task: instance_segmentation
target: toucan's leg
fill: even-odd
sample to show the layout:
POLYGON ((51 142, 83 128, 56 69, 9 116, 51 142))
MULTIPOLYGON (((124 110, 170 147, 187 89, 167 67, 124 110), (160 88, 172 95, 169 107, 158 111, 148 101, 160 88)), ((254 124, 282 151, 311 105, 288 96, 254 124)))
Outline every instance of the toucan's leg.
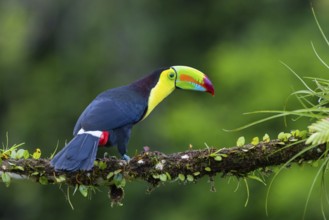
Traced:
POLYGON ((116 129, 117 139, 117 144, 118 150, 121 155, 123 160, 129 161, 130 159, 130 157, 126 154, 127 152, 127 148, 128 142, 130 138, 132 125, 128 125, 128 126, 123 127, 119 129, 116 129))

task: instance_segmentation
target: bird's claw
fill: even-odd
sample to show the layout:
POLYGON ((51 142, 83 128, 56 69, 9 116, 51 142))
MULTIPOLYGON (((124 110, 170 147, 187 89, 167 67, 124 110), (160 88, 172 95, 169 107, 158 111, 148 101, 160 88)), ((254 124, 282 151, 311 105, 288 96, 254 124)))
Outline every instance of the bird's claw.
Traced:
POLYGON ((125 153, 122 157, 122 159, 126 161, 127 162, 128 162, 132 159, 127 155, 125 153))

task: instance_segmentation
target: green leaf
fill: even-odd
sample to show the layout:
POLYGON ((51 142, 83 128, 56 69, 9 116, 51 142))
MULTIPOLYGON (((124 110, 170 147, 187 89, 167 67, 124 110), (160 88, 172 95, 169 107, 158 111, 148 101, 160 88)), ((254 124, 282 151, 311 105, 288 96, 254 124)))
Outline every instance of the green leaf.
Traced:
POLYGON ((170 174, 168 172, 164 173, 166 174, 168 180, 171 180, 172 179, 170 174))
POLYGON ((208 156, 211 157, 216 157, 218 155, 216 153, 212 153, 208 156))
POLYGON ((288 133, 285 133, 286 137, 286 141, 287 140, 291 137, 292 137, 292 134, 288 133))
POLYGON ((205 171, 210 172, 211 170, 211 168, 209 167, 205 167, 205 171))
POLYGON ((194 177, 192 175, 188 174, 187 176, 187 180, 190 182, 194 181, 194 177))
POLYGON ((119 169, 115 171, 114 172, 115 175, 120 173, 120 172, 123 170, 119 169))
POLYGON ((108 174, 106 178, 106 179, 110 179, 113 175, 114 177, 114 173, 112 172, 108 173, 108 174))
POLYGON ((199 173, 201 172, 197 171, 192 174, 195 176, 197 176, 201 174, 199 173))
POLYGON ((284 132, 280 132, 278 135, 278 139, 280 140, 284 140, 285 138, 285 133, 284 132))
POLYGON ((14 149, 13 149, 10 154, 10 158, 15 159, 17 158, 17 151, 14 149))
POLYGON ((237 143, 236 143, 238 147, 240 147, 244 145, 245 143, 245 138, 246 137, 242 136, 238 138, 237 143))
POLYGON ((116 186, 121 188, 125 187, 126 183, 126 179, 124 177, 120 183, 120 185, 116 186))
POLYGON ((165 174, 160 174, 159 176, 160 180, 164 182, 167 181, 167 175, 165 174))
POLYGON ((40 172, 36 171, 32 173, 31 172, 31 176, 36 176, 40 174, 38 173, 40 172))
POLYGON ((20 149, 17 151, 16 158, 16 159, 20 159, 23 158, 24 154, 25 149, 24 151, 24 149, 20 149))
POLYGON ((222 156, 218 155, 213 159, 216 161, 222 161, 222 156))
POLYGON ((259 137, 254 137, 252 140, 251 144, 254 145, 260 144, 259 143, 259 137))
POLYGON ((24 171, 24 167, 20 166, 13 166, 13 169, 18 170, 24 171))
POLYGON ((124 176, 120 173, 116 174, 115 174, 114 178, 114 182, 116 185, 120 183, 122 181, 123 177, 124 176))
POLYGON ((119 174, 115 174, 113 180, 115 185, 119 188, 121 188, 125 186, 126 182, 125 178, 124 177, 121 173, 117 173, 119 174))
POLYGON ((5 172, 3 172, 1 176, 3 182, 5 183, 6 187, 10 187, 9 186, 11 182, 11 178, 9 174, 5 172))
POLYGON ((159 179, 160 177, 160 175, 158 174, 152 174, 152 177, 155 179, 159 179))
POLYGON ((24 159, 28 159, 30 155, 28 150, 24 150, 23 155, 24 159))
POLYGON ((55 177, 57 183, 60 183, 65 182, 66 178, 66 176, 64 175, 60 175, 59 177, 55 177))
POLYGON ((300 131, 298 130, 295 130, 291 131, 291 133, 293 137, 299 137, 300 133, 300 131))
POLYGON ((25 159, 29 158, 29 152, 27 150, 23 149, 20 149, 16 152, 15 159, 19 159, 23 158, 25 159))
POLYGON ((41 151, 38 147, 33 154, 32 157, 32 158, 37 160, 38 159, 41 157, 41 151))
POLYGON ((29 156, 29 152, 27 150, 21 149, 20 148, 17 152, 15 149, 11 151, 10 157, 14 159, 23 159, 21 158, 27 159, 29 156))
POLYGON ((310 132, 313 133, 306 141, 306 144, 310 144, 317 145, 329 142, 329 118, 324 118, 326 119, 322 119, 314 123, 308 127, 310 132))
POLYGON ((300 132, 299 136, 300 138, 305 139, 307 136, 308 132, 305 130, 304 130, 300 132))
POLYGON ((181 174, 178 175, 179 180, 183 182, 184 180, 185 182, 185 175, 181 174))
POLYGON ((83 185, 79 185, 79 190, 82 195, 82 196, 87 197, 88 195, 88 190, 89 188, 87 186, 83 185))
POLYGON ((263 137, 263 141, 267 143, 270 142, 270 136, 266 133, 263 137))
POLYGON ((39 183, 43 185, 47 185, 48 184, 48 180, 47 177, 43 176, 42 175, 39 179, 39 183))
POLYGON ((289 139, 292 135, 293 134, 281 132, 278 134, 278 139, 284 142, 288 141, 289 139))
POLYGON ((107 164, 103 161, 101 161, 98 163, 98 167, 102 170, 106 169, 107 168, 107 164))

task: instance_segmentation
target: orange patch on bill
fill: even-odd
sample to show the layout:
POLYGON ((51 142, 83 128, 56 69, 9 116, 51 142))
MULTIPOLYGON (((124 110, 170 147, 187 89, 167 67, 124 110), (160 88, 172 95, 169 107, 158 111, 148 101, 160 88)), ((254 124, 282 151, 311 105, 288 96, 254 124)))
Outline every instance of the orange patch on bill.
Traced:
POLYGON ((186 81, 201 85, 200 82, 197 81, 192 77, 188 75, 182 74, 180 76, 180 80, 182 81, 186 81))

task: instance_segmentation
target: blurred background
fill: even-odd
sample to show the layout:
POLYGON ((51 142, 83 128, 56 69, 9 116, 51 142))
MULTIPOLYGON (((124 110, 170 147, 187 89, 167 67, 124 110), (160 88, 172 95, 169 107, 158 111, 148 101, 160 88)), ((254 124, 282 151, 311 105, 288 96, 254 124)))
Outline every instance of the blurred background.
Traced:
MULTIPOLYGON (((40 148, 44 157, 49 157, 58 144, 60 149, 71 137, 75 122, 82 111, 98 93, 109 88, 127 84, 163 66, 184 65, 195 67, 208 75, 216 89, 215 97, 201 93, 177 91, 165 100, 146 120, 134 127, 129 146, 129 155, 141 151, 143 146, 149 146, 154 150, 170 153, 186 150, 190 144, 196 149, 208 146, 223 147, 234 146, 238 137, 244 135, 249 142, 255 136, 263 136, 266 132, 274 139, 280 131, 289 131, 293 129, 307 129, 308 120, 288 120, 287 127, 281 118, 237 132, 227 132, 223 129, 234 129, 261 118, 266 115, 243 115, 243 113, 259 110, 282 110, 287 103, 287 109, 295 109, 300 107, 294 97, 289 96, 292 92, 303 88, 302 84, 280 61, 285 62, 301 76, 321 77, 328 78, 328 70, 320 63, 311 47, 311 40, 322 58, 329 63, 329 52, 313 17, 310 2, 297 0, 233 1, 176 1, 172 0, 162 1, 143 0, 139 1, 84 1, 0 0, 0 144, 5 145, 8 132, 9 145, 25 142, 24 148, 33 152, 35 148, 40 148)), ((72 210, 66 199, 66 189, 51 185, 45 186, 26 181, 16 181, 8 188, 0 184, 0 219, 137 219, 175 220, 220 219, 301 219, 310 188, 318 168, 304 165, 285 170, 275 179, 269 194, 269 217, 265 213, 265 203, 268 187, 249 179, 250 196, 248 205, 243 207, 248 195, 243 181, 232 178, 215 177, 217 193, 210 192, 210 185, 206 179, 187 185, 175 183, 158 188, 150 194, 146 194, 147 184, 138 181, 127 183, 124 206, 111 208, 106 188, 102 188, 88 200, 77 193, 70 198, 76 210, 72 210)), ((322 219, 321 202, 324 192, 317 181, 306 211, 305 219, 322 219)), ((329 2, 325 0, 317 0, 312 3, 324 31, 328 36, 329 2)), ((117 149, 105 149, 110 153, 118 156, 117 149)), ((329 214, 327 204, 324 213, 329 214)), ((100 150, 99 157, 106 151, 100 150)))

